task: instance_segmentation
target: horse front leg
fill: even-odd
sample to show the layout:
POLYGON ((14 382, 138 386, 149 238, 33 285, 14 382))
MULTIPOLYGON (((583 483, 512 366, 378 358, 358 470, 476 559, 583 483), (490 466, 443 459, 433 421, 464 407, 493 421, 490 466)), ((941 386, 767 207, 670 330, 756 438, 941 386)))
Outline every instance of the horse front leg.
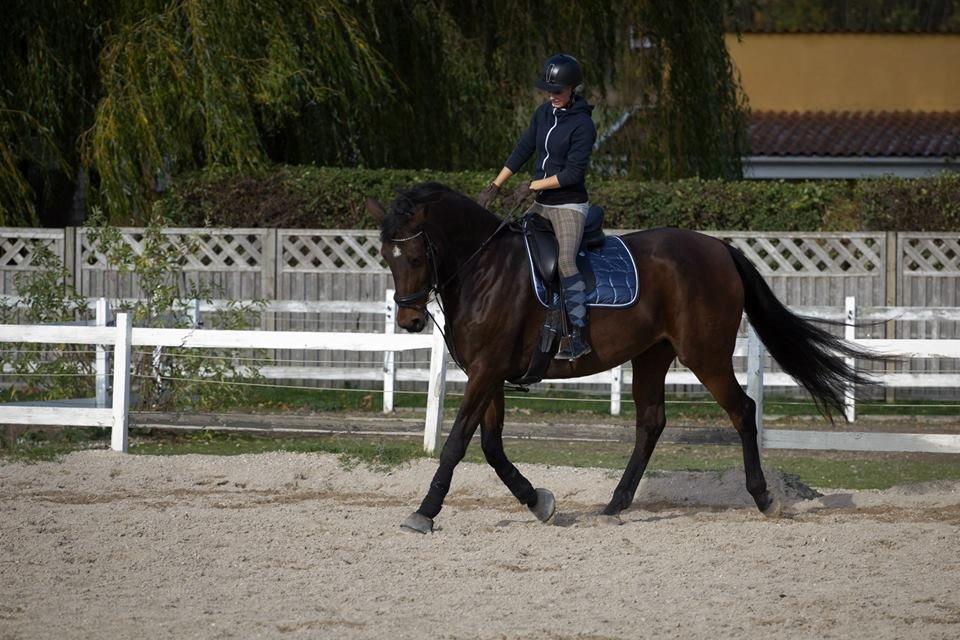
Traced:
POLYGON ((502 436, 504 417, 504 401, 503 384, 500 383, 484 414, 481 425, 481 445, 488 464, 494 469, 498 476, 516 498, 523 504, 542 522, 549 522, 555 514, 556 502, 552 492, 542 488, 535 489, 506 456, 503 446, 502 436))
POLYGON ((461 461, 490 401, 498 387, 499 382, 496 377, 482 373, 468 375, 468 380, 462 402, 454 423, 441 451, 438 468, 434 475, 427 493, 418 510, 405 519, 401 526, 405 530, 424 534, 433 531, 433 520, 440 511, 445 497, 449 490, 455 466, 461 461))

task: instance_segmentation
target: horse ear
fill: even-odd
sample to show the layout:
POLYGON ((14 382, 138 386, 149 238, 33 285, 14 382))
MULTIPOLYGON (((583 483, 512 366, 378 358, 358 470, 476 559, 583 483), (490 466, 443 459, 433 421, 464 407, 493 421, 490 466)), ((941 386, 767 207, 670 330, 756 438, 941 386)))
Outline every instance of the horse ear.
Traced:
POLYGON ((376 198, 369 197, 365 199, 365 206, 367 210, 374 218, 377 223, 381 223, 387 214, 383 206, 376 198))

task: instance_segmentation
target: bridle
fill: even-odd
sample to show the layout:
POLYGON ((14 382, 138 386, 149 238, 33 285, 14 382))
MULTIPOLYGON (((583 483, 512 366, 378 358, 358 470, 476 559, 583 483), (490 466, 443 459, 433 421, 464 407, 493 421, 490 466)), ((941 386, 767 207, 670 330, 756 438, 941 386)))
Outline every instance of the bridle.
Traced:
POLYGON ((432 292, 439 291, 438 283, 439 279, 435 247, 428 234, 423 229, 407 238, 395 238, 390 241, 394 243, 400 243, 409 241, 421 236, 424 238, 427 260, 430 270, 430 281, 425 287, 413 293, 403 296, 394 295, 394 300, 398 307, 421 310, 429 314, 427 310, 427 303, 432 292))
MULTIPOLYGON (((498 226, 467 259, 462 262, 454 272, 441 283, 437 263, 435 246, 430 237, 423 229, 408 237, 391 239, 391 242, 397 243, 410 241, 423 235, 427 258, 431 271, 431 278, 427 286, 416 292, 403 296, 394 295, 394 299, 398 307, 418 309, 427 313, 433 319, 427 310, 427 302, 432 292, 440 293, 456 276, 480 254, 499 233, 502 229, 512 222, 517 207, 504 217, 498 226), (422 304, 417 303, 422 300, 422 304)), ((438 295, 437 300, 441 300, 438 295)))
MULTIPOLYGON (((462 371, 466 372, 455 350, 455 341, 453 333, 453 323, 450 324, 450 333, 449 340, 443 329, 427 306, 431 293, 439 293, 469 264, 482 252, 499 232, 511 222, 517 207, 510 214, 504 217, 497 229, 486 239, 482 243, 474 253, 469 257, 447 278, 441 283, 439 277, 435 246, 429 235, 422 229, 408 237, 391 239, 392 243, 407 242, 421 236, 423 237, 431 276, 429 283, 423 288, 413 293, 403 296, 394 295, 394 301, 398 307, 420 310, 428 316, 440 332, 448 346, 449 352, 454 362, 462 371)), ((444 317, 447 317, 439 294, 435 298, 444 317)))

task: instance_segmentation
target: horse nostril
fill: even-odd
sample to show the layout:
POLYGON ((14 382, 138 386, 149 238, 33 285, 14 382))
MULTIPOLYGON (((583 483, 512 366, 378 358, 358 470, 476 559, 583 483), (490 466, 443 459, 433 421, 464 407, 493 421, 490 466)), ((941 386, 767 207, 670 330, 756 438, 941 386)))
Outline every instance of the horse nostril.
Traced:
POLYGON ((423 320, 419 318, 417 318, 412 321, 411 326, 411 330, 414 332, 419 332, 423 330, 425 324, 423 320))

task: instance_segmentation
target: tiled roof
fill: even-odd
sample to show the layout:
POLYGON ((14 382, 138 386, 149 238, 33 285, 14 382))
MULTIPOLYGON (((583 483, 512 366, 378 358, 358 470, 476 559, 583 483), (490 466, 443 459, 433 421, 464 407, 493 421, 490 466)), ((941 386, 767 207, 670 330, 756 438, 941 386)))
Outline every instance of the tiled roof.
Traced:
POLYGON ((829 26, 804 28, 796 27, 787 28, 764 25, 758 25, 744 26, 740 28, 740 33, 747 34, 753 33, 766 34, 930 34, 934 35, 941 34, 955 34, 960 33, 960 25, 951 23, 927 27, 913 27, 881 25, 877 26, 857 26, 853 27, 829 26))
POLYGON ((871 157, 960 157, 960 111, 952 112, 778 112, 756 111, 751 114, 749 128, 750 154, 754 156, 820 156, 833 157, 848 156, 871 157))

